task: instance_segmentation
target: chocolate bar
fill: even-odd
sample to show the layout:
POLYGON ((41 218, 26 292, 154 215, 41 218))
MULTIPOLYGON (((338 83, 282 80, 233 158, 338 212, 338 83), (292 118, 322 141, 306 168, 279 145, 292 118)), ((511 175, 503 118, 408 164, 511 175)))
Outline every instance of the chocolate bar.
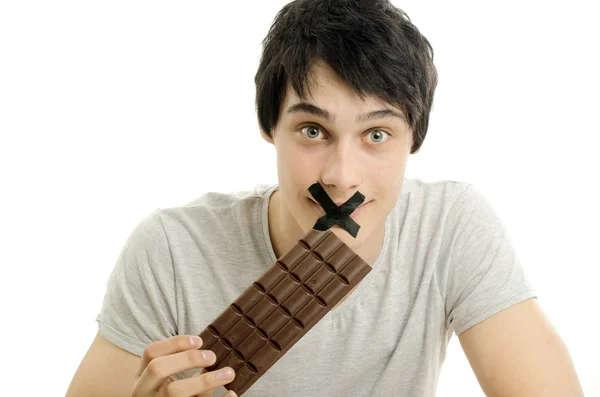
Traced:
POLYGON ((370 272, 371 267, 335 235, 331 230, 321 231, 311 229, 292 249, 278 259, 272 267, 250 286, 199 335, 203 341, 202 349, 211 350, 216 354, 217 359, 214 365, 207 367, 208 372, 229 366, 236 372, 235 379, 224 387, 240 396, 244 393, 328 312, 370 272))

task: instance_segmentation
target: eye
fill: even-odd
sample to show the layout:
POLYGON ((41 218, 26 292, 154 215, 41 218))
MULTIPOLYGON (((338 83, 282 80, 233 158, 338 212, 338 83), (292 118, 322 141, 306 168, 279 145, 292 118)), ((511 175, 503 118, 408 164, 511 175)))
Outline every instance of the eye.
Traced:
MULTIPOLYGON (((314 125, 310 125, 301 128, 300 132, 304 135, 311 139, 315 140, 320 136, 318 135, 323 133, 319 127, 314 125)), ((390 136, 387 132, 380 130, 373 130, 368 133, 372 138, 371 142, 378 144, 386 141, 390 136)))
POLYGON ((373 142, 375 143, 379 143, 384 142, 389 138, 389 134, 383 131, 379 130, 373 130, 369 132, 369 135, 374 138, 373 142))
POLYGON ((301 128, 301 133, 311 139, 316 139, 321 131, 318 127, 314 126, 306 126, 301 128))

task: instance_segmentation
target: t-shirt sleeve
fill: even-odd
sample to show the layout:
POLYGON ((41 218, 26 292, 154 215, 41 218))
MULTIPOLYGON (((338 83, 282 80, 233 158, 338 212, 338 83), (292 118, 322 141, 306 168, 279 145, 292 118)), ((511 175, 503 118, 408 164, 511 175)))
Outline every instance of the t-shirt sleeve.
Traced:
POLYGON ((449 212, 445 228, 440 265, 441 281, 440 291, 445 301, 446 324, 457 335, 497 313, 527 299, 537 296, 528 279, 521 264, 505 225, 488 199, 472 185, 468 186, 460 193, 449 212))
POLYGON ((144 219, 135 227, 125 243, 109 278, 102 306, 96 318, 100 332, 108 340, 118 346, 137 355, 141 356, 148 344, 171 337, 177 334, 176 320, 177 316, 174 270, 167 237, 164 231, 159 210, 158 209, 144 219))

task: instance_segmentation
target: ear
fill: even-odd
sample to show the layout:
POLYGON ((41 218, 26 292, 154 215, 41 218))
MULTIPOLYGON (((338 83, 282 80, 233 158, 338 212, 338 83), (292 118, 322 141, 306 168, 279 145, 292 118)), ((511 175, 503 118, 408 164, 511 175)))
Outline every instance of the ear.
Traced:
POLYGON ((273 138, 268 135, 267 134, 262 128, 260 124, 260 122, 258 122, 258 127, 260 131, 262 137, 267 143, 274 144, 273 138))
POLYGON ((410 140, 408 149, 409 153, 409 155, 413 155, 418 153, 420 151, 421 147, 418 148, 416 152, 412 153, 410 153, 413 145, 414 143, 414 133, 412 129, 409 129, 410 135, 410 140))

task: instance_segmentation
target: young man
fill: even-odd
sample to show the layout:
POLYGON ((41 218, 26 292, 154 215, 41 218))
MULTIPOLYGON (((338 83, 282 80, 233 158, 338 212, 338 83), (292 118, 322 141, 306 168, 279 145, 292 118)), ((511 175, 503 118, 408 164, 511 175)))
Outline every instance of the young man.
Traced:
POLYGON ((491 205, 471 184, 449 181, 430 183, 404 178, 408 157, 419 150, 425 138, 437 79, 431 46, 405 14, 386 1, 296 0, 281 9, 268 35, 256 77, 258 119, 262 137, 276 149, 279 184, 273 186, 259 185, 253 191, 230 194, 208 194, 182 207, 158 210, 139 223, 127 241, 110 278, 104 304, 98 316, 99 332, 72 381, 68 396, 202 396, 221 395, 234 377, 204 370, 215 361, 214 354, 190 343, 189 335, 197 335, 314 226, 324 212, 307 189, 317 181, 338 206, 360 191, 366 199, 351 217, 361 227, 355 238, 338 225, 330 229, 372 267, 371 273, 247 391, 246 396, 433 396, 450 337, 456 333, 485 394, 491 396, 582 396, 582 392, 571 360, 560 338, 541 311, 505 229, 491 205))

